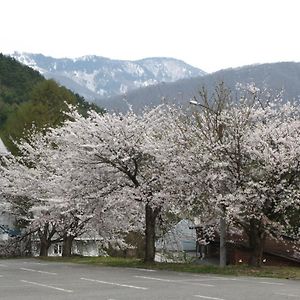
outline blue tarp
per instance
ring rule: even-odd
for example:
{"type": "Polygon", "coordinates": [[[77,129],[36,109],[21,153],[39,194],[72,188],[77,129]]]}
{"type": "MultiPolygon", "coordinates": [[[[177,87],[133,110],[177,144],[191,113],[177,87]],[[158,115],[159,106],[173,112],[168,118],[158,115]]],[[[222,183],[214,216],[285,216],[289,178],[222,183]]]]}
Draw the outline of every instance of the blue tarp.
{"type": "Polygon", "coordinates": [[[7,234],[11,237],[16,237],[20,235],[20,230],[15,228],[10,228],[6,225],[0,225],[0,233],[2,230],[2,232],[7,234]]]}

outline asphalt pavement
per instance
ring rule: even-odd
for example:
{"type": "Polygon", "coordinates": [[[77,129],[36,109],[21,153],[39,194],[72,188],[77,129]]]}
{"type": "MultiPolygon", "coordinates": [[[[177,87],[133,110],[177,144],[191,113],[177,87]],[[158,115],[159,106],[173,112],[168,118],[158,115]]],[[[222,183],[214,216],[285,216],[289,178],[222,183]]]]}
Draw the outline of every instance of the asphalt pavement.
{"type": "Polygon", "coordinates": [[[199,299],[218,300],[282,300],[287,299],[300,300],[300,280],[285,280],[262,278],[203,275],[165,271],[128,268],[103,267],[77,264],[40,261],[36,259],[0,259],[0,300],[59,300],[63,299],[82,300],[96,299],[101,300],[171,300],[195,300],[199,299]]]}

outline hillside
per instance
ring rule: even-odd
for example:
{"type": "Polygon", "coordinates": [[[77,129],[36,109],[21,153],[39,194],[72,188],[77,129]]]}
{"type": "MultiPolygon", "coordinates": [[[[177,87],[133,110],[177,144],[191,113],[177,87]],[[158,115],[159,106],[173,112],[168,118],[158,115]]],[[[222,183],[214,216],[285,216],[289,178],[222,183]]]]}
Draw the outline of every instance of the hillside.
{"type": "Polygon", "coordinates": [[[0,53],[0,128],[2,127],[6,120],[9,114],[21,103],[29,100],[29,96],[32,89],[34,85],[44,80],[44,78],[36,71],[28,67],[23,66],[15,60],[5,56],[0,53]]]}
{"type": "Polygon", "coordinates": [[[129,92],[124,96],[120,96],[98,101],[99,105],[109,110],[120,111],[126,111],[128,108],[128,104],[132,105],[134,110],[140,110],[146,106],[155,106],[159,104],[164,100],[170,103],[177,103],[183,105],[188,105],[190,99],[198,94],[199,89],[204,86],[211,92],[217,84],[223,80],[230,89],[235,90],[237,84],[255,83],[257,87],[263,88],[265,87],[274,91],[284,90],[283,94],[286,99],[298,99],[300,95],[300,63],[290,62],[276,63],[246,66],[233,69],[227,69],[203,76],[195,78],[179,80],[173,83],[164,83],[129,92]]]}
{"type": "Polygon", "coordinates": [[[98,99],[119,95],[138,88],[154,85],[161,82],[173,82],[185,78],[190,78],[205,75],[204,71],[193,67],[179,60],[171,58],[148,58],[136,61],[114,60],[107,58],[93,55],[81,57],[76,59],[64,58],[59,59],[45,56],[41,54],[21,53],[16,52],[10,55],[20,62],[33,68],[38,71],[46,77],[54,79],[60,83],[91,101],[95,101],[98,99]]]}
{"type": "Polygon", "coordinates": [[[17,139],[26,136],[26,132],[32,128],[33,124],[40,131],[49,126],[56,126],[65,120],[65,116],[64,111],[67,110],[67,104],[78,105],[80,111],[84,113],[92,106],[85,101],[82,97],[59,85],[52,80],[47,80],[36,71],[18,62],[13,58],[0,54],[0,135],[6,145],[10,150],[14,151],[14,146],[10,138],[17,139]]]}

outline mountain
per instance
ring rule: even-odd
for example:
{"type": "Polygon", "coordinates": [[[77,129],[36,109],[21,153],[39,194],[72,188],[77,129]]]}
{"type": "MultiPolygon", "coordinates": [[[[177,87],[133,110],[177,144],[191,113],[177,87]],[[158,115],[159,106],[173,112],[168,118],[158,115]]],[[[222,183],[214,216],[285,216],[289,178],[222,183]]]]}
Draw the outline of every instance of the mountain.
{"type": "Polygon", "coordinates": [[[24,53],[15,52],[11,56],[20,62],[38,71],[47,78],[51,78],[95,103],[96,99],[109,97],[127,93],[129,91],[139,88],[153,85],[163,82],[173,82],[185,78],[189,78],[206,75],[204,71],[193,67],[179,60],[171,58],[148,58],[136,61],[118,60],[113,60],[108,58],[91,55],[92,56],[84,56],[76,59],[64,58],[59,59],[38,54],[24,53]]]}
{"type": "Polygon", "coordinates": [[[198,95],[199,90],[204,86],[212,93],[216,85],[222,81],[234,92],[238,83],[245,85],[249,83],[253,83],[260,88],[266,88],[272,91],[277,92],[283,89],[283,96],[287,99],[299,99],[300,93],[300,63],[290,62],[281,62],[279,63],[273,63],[247,66],[222,70],[217,72],[196,78],[184,79],[170,83],[163,83],[156,85],[129,92],[124,96],[118,96],[99,101],[98,104],[108,110],[121,111],[126,111],[130,105],[136,112],[146,107],[150,107],[155,106],[165,101],[169,103],[176,103],[184,106],[188,104],[191,98],[198,95]]]}
{"type": "Polygon", "coordinates": [[[0,53],[0,136],[7,147],[13,152],[16,150],[11,138],[16,140],[23,137],[32,129],[33,123],[37,130],[44,130],[48,127],[59,126],[66,118],[64,111],[68,110],[67,104],[77,105],[80,113],[86,114],[88,110],[93,108],[101,112],[101,109],[85,101],[82,97],[59,85],[54,80],[47,80],[38,72],[27,66],[20,63],[13,58],[0,53]]]}

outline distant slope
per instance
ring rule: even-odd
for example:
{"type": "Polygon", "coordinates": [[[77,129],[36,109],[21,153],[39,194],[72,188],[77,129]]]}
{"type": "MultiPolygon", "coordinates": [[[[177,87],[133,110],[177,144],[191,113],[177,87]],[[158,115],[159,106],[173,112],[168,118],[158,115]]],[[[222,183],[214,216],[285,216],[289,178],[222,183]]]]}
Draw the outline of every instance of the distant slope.
{"type": "Polygon", "coordinates": [[[39,73],[8,56],[0,54],[0,136],[3,140],[4,144],[13,152],[15,147],[10,138],[18,139],[26,136],[26,131],[31,130],[33,122],[37,130],[43,130],[48,127],[59,126],[66,118],[64,113],[68,108],[66,103],[78,106],[80,112],[84,114],[91,108],[100,109],[88,103],[82,97],[59,85],[52,80],[47,80],[39,73]]]}
{"type": "Polygon", "coordinates": [[[204,71],[193,67],[179,60],[171,58],[148,58],[136,61],[132,61],[112,60],[107,58],[96,56],[85,56],[80,58],[72,59],[67,58],[59,59],[51,57],[47,57],[41,54],[21,53],[16,52],[11,55],[20,62],[33,68],[38,71],[46,77],[54,79],[89,100],[95,101],[95,99],[123,94],[131,90],[156,84],[162,82],[172,82],[184,78],[190,78],[205,75],[204,71]]]}
{"type": "Polygon", "coordinates": [[[179,80],[173,83],[165,83],[129,92],[124,96],[113,97],[108,99],[102,100],[97,103],[108,110],[123,111],[128,110],[128,103],[132,106],[134,110],[140,110],[146,106],[155,106],[161,103],[163,99],[168,102],[188,105],[190,99],[198,94],[199,89],[203,86],[212,91],[217,84],[222,81],[230,88],[234,90],[237,84],[255,83],[260,88],[265,87],[277,91],[284,89],[284,96],[288,99],[299,98],[300,94],[300,63],[288,62],[276,63],[246,66],[233,69],[227,69],[203,76],[195,78],[179,80]]]}
{"type": "Polygon", "coordinates": [[[0,53],[0,128],[2,127],[6,120],[9,114],[17,108],[20,103],[24,102],[29,101],[30,95],[34,86],[45,79],[43,77],[40,73],[34,70],[29,67],[21,65],[21,64],[12,58],[6,56],[0,53]]]}

